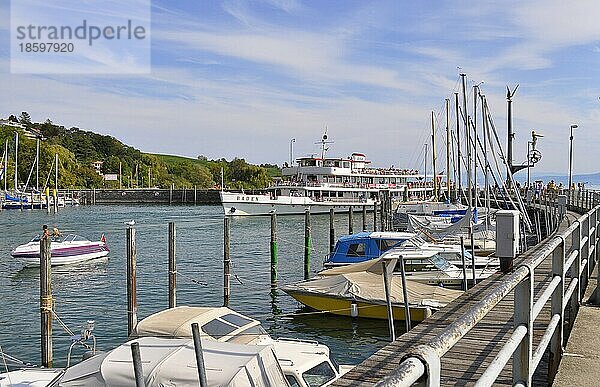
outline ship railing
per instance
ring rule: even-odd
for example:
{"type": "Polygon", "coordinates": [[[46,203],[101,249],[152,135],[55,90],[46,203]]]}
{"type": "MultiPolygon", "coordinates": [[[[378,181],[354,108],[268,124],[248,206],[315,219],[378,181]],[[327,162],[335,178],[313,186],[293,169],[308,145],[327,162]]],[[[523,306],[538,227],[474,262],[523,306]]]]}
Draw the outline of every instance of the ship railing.
{"type": "MultiPolygon", "coordinates": [[[[395,370],[376,385],[382,387],[410,386],[419,381],[428,386],[439,386],[441,382],[441,358],[456,344],[507,295],[514,291],[513,317],[514,325],[512,333],[494,359],[486,367],[474,386],[492,386],[508,362],[512,357],[512,384],[516,386],[531,386],[534,373],[548,348],[550,352],[548,368],[550,380],[558,368],[564,342],[565,309],[569,308],[569,316],[576,315],[586,285],[598,260],[599,232],[600,210],[598,193],[589,192],[585,194],[572,193],[567,201],[563,196],[562,215],[565,206],[571,209],[585,209],[590,210],[577,219],[565,231],[550,238],[541,248],[509,274],[474,305],[450,324],[447,328],[424,344],[411,348],[395,370]],[[533,342],[534,323],[549,301],[551,316],[548,324],[536,348],[533,342]],[[547,260],[551,261],[552,277],[536,294],[534,283],[536,269],[547,260]]],[[[560,208],[561,199],[557,199],[560,208]]]]}

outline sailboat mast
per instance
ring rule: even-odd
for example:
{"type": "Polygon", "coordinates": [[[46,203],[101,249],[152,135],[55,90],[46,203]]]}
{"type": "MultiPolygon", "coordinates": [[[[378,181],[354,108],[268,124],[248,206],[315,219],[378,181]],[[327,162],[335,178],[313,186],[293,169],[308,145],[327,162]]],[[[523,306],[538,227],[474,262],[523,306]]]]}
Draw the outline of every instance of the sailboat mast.
{"type": "MultiPolygon", "coordinates": [[[[487,132],[488,128],[487,117],[485,106],[485,95],[480,95],[481,100],[482,104],[481,108],[482,112],[483,128],[483,139],[484,147],[483,145],[484,159],[484,172],[485,206],[487,210],[487,214],[489,214],[490,206],[490,198],[489,185],[488,172],[487,145],[487,132]]],[[[486,231],[487,229],[487,221],[486,223],[486,231]]]]}
{"type": "Polygon", "coordinates": [[[459,100],[458,93],[454,93],[455,97],[456,121],[456,131],[457,153],[457,158],[458,180],[458,187],[457,200],[462,203],[462,179],[461,160],[462,156],[460,144],[460,123],[459,104],[459,100]]]}
{"type": "Polygon", "coordinates": [[[8,174],[7,176],[8,168],[7,170],[8,164],[8,139],[6,139],[5,142],[5,146],[4,165],[4,191],[7,192],[8,174]]]}
{"type": "Polygon", "coordinates": [[[434,200],[437,201],[438,199],[438,192],[436,164],[436,157],[435,134],[435,122],[434,111],[432,111],[431,114],[432,136],[432,162],[433,176],[433,180],[434,200]]]}
{"type": "Polygon", "coordinates": [[[449,202],[451,197],[450,168],[450,145],[451,137],[450,139],[449,116],[449,99],[447,98],[445,99],[446,121],[446,167],[447,177],[446,175],[447,181],[447,198],[449,202]]]}
{"type": "Polygon", "coordinates": [[[18,132],[15,132],[15,167],[14,180],[14,184],[15,194],[18,190],[18,132]]]}
{"type": "Polygon", "coordinates": [[[424,151],[424,177],[425,187],[424,186],[425,197],[427,194],[427,186],[426,188],[427,182],[427,165],[428,149],[428,145],[426,142],[424,145],[425,150],[424,151]]]}
{"type": "MultiPolygon", "coordinates": [[[[58,169],[59,171],[58,162],[58,153],[56,153],[55,156],[55,188],[57,192],[57,197],[58,196],[58,169]]],[[[57,200],[57,198],[56,196],[55,200],[57,200]]]]}
{"type": "Polygon", "coordinates": [[[474,104],[473,109],[473,134],[474,138],[473,145],[473,150],[474,154],[473,161],[473,171],[474,193],[475,197],[474,202],[475,207],[477,208],[477,204],[479,199],[478,194],[477,169],[477,149],[476,145],[478,140],[477,129],[477,101],[479,90],[479,85],[474,85],[473,90],[473,100],[474,104]]]}
{"type": "Polygon", "coordinates": [[[464,124],[466,136],[467,158],[467,178],[468,200],[468,206],[470,210],[472,206],[472,168],[471,141],[470,128],[469,121],[467,115],[466,85],[466,74],[462,73],[460,74],[462,81],[463,107],[464,124]]]}
{"type": "Polygon", "coordinates": [[[39,173],[40,155],[40,141],[39,136],[36,140],[36,189],[39,193],[39,173]]]}

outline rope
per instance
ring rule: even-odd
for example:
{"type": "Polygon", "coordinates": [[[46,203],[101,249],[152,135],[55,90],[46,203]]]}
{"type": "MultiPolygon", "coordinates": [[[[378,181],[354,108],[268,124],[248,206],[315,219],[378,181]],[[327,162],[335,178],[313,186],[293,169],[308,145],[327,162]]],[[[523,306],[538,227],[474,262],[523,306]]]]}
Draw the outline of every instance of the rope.
{"type": "Polygon", "coordinates": [[[63,329],[69,336],[73,336],[75,335],[73,331],[64,323],[56,313],[52,309],[52,313],[55,318],[63,329]]]}
{"type": "Polygon", "coordinates": [[[204,282],[197,280],[196,279],[192,277],[182,273],[178,271],[175,271],[176,274],[185,278],[196,284],[204,287],[208,286],[208,284],[204,282]]]}

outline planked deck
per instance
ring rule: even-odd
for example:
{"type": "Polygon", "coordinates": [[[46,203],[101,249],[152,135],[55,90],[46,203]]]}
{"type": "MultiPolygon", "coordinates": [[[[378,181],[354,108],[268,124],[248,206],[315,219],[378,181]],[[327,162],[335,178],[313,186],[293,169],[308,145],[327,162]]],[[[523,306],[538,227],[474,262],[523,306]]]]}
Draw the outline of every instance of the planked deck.
{"type": "MultiPolygon", "coordinates": [[[[476,286],[396,340],[382,348],[338,380],[331,386],[371,386],[392,372],[411,348],[417,345],[426,343],[444,329],[460,315],[466,311],[490,290],[503,280],[504,274],[498,273],[481,282],[476,286]]],[[[498,304],[462,339],[441,358],[441,385],[450,386],[458,386],[473,385],[484,370],[484,366],[489,365],[513,331],[513,311],[514,293],[512,292],[498,304]]],[[[536,269],[535,280],[535,300],[551,278],[551,261],[547,260],[536,269]]],[[[534,348],[536,347],[550,320],[550,307],[548,302],[534,323],[534,348]]],[[[546,353],[534,375],[533,384],[541,386],[547,385],[548,352],[546,353]]],[[[512,361],[511,359],[496,381],[495,385],[512,385],[512,361]]],[[[568,213],[559,228],[559,232],[563,231],[579,216],[574,213],[568,213]]],[[[516,259],[515,266],[543,247],[543,242],[516,259]]],[[[565,320],[569,320],[569,308],[565,309],[565,320]]],[[[566,251],[570,249],[570,241],[567,241],[566,251]]]]}

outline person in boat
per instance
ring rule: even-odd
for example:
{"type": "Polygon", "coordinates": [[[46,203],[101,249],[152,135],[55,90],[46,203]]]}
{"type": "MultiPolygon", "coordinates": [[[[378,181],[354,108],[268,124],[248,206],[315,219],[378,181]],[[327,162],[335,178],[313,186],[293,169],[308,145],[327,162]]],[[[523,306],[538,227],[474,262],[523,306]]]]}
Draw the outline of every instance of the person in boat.
{"type": "Polygon", "coordinates": [[[57,237],[61,237],[62,235],[57,227],[54,227],[53,230],[52,236],[56,238],[57,237]]]}

